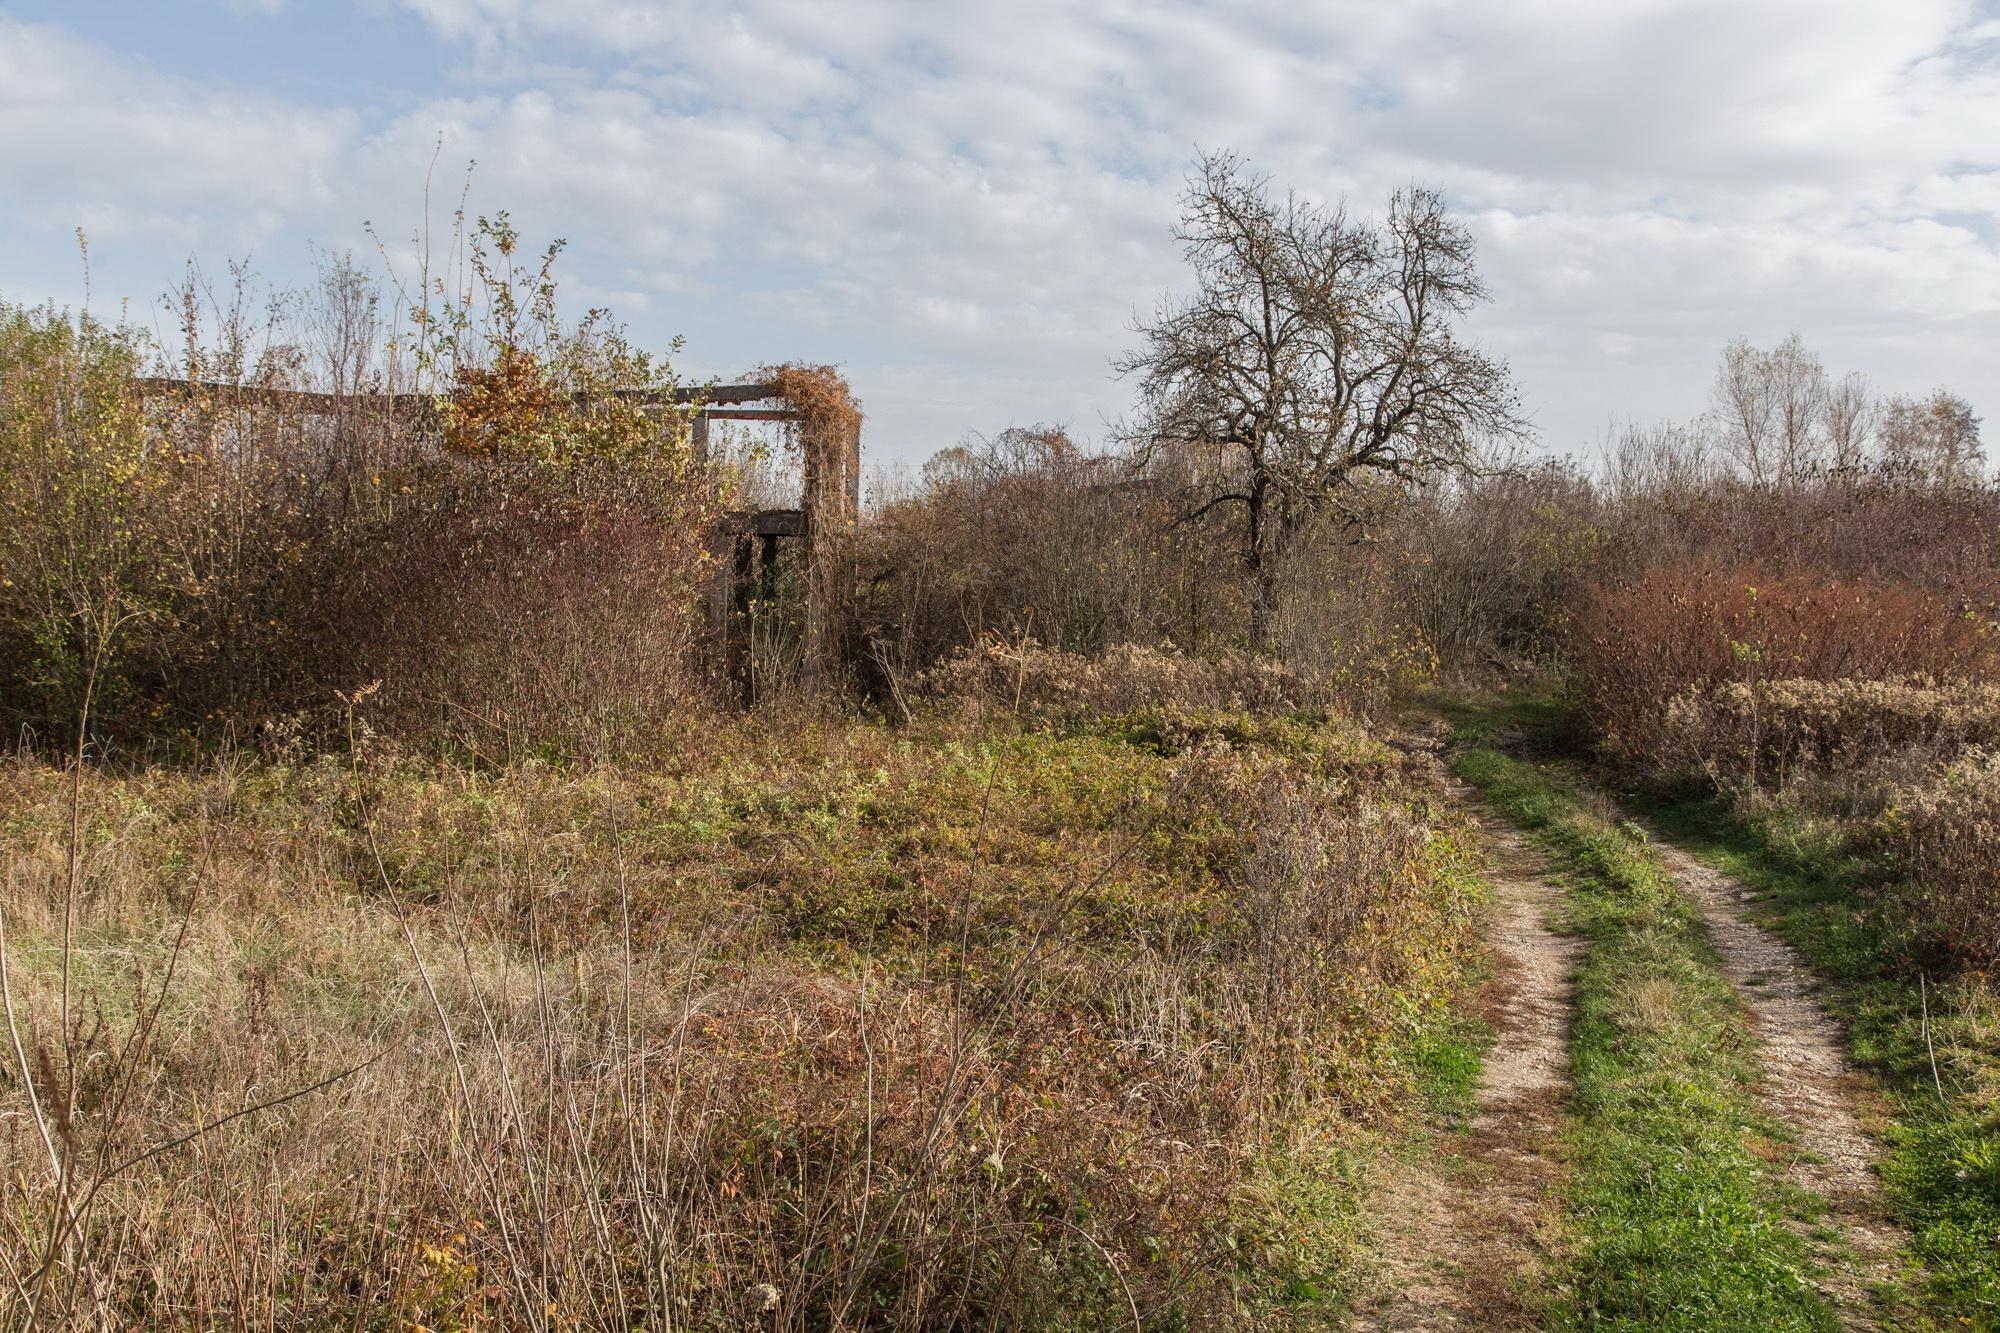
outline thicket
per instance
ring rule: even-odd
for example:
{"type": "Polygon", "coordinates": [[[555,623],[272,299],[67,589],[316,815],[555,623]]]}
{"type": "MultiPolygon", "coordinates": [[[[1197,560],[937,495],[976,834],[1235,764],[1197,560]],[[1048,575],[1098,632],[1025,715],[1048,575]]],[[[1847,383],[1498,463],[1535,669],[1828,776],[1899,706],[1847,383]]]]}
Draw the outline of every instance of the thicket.
{"type": "Polygon", "coordinates": [[[1929,778],[1900,791],[1887,823],[1911,871],[1916,906],[1925,920],[1935,923],[1950,946],[1974,962],[1983,974],[2000,967],[2000,847],[2000,761],[1991,747],[1972,748],[1929,778]]]}
{"type": "Polygon", "coordinates": [[[393,322],[378,284],[345,261],[328,265],[318,286],[258,311],[245,284],[219,297],[193,277],[181,293],[179,347],[63,311],[0,306],[0,713],[12,737],[63,750],[86,712],[91,743],[129,753],[227,744],[332,740],[336,692],[379,681],[384,725],[493,756],[538,743],[588,747],[656,725],[691,691],[695,598],[716,490],[690,468],[686,423],[661,419],[623,391],[673,389],[671,368],[638,348],[601,312],[564,325],[554,308],[553,250],[530,262],[504,216],[470,232],[465,272],[427,282],[393,322]],[[182,387],[148,389],[148,374],[170,374],[182,387]],[[307,407],[292,390],[327,394],[307,407]]]}

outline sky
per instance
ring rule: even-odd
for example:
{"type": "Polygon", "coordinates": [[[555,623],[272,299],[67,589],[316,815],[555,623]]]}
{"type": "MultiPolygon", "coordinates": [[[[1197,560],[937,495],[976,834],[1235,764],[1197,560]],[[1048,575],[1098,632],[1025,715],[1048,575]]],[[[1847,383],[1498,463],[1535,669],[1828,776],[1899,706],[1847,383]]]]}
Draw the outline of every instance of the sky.
{"type": "Polygon", "coordinates": [[[1721,346],[1739,334],[1765,346],[1796,330],[1836,374],[1858,369],[1893,393],[1949,386],[2000,427],[2000,4],[1926,0],[1034,0],[746,0],[745,4],[564,0],[0,0],[0,298],[78,305],[86,296],[75,231],[88,234],[90,307],[104,314],[122,300],[146,323],[191,258],[212,274],[239,260],[278,287],[303,282],[317,252],[353,251],[367,264],[400,263],[426,216],[444,224],[471,164],[471,211],[507,210],[530,240],[561,238],[564,305],[612,307],[648,345],[685,337],[677,366],[697,379],[790,359],[842,366],[869,415],[863,443],[875,463],[912,464],[975,433],[1049,422],[1099,442],[1130,409],[1131,386],[1110,371],[1136,320],[1188,278],[1170,227],[1196,151],[1231,149],[1283,186],[1371,215],[1400,184],[1436,187],[1474,232],[1493,296],[1467,334],[1510,363],[1541,450],[1587,456],[1619,422],[1690,418],[1703,408],[1721,346]]]}

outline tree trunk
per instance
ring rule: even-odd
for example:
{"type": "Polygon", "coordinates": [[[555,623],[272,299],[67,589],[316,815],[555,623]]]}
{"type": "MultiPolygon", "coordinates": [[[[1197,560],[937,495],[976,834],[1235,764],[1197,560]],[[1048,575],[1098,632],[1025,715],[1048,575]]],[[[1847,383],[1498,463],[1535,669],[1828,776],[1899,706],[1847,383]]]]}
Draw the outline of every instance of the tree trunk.
{"type": "Polygon", "coordinates": [[[1274,633],[1278,598],[1276,562],[1261,555],[1253,574],[1250,609],[1250,636],[1252,647],[1259,652],[1269,652],[1274,646],[1274,633]]]}
{"type": "Polygon", "coordinates": [[[1247,518],[1244,557],[1251,581],[1250,598],[1250,639],[1252,647],[1261,653],[1272,647],[1277,595],[1277,566],[1267,510],[1269,477],[1259,468],[1253,475],[1248,491],[1247,518]]]}

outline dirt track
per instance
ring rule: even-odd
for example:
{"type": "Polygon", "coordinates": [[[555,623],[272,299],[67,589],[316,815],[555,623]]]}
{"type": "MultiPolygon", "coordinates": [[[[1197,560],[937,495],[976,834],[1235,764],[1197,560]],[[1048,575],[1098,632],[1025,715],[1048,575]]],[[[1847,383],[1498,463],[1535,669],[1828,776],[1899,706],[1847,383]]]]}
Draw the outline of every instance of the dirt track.
{"type": "MultiPolygon", "coordinates": [[[[1471,1124],[1386,1169],[1377,1194],[1376,1269],[1356,1302],[1352,1328],[1371,1331],[1532,1328],[1535,1286],[1556,1245],[1557,1139],[1569,1094],[1569,1036],[1578,941],[1554,933],[1546,923],[1560,896],[1542,860],[1509,825],[1483,813],[1475,815],[1491,862],[1489,928],[1494,968],[1475,1005],[1497,1034],[1481,1070],[1471,1124]]],[[[1895,1280],[1904,1237],[1885,1217],[1877,1173],[1881,1148],[1869,1126],[1878,1114],[1870,1087],[1848,1060],[1841,1030],[1814,995],[1810,977],[1788,945],[1743,917],[1748,889],[1668,843],[1653,841],[1662,862],[1697,910],[1759,1042],[1761,1108],[1794,1136],[1781,1168],[1790,1183],[1825,1200],[1822,1287],[1847,1329],[1880,1328],[1870,1287],[1895,1280]]],[[[1477,811],[1471,790],[1459,787],[1458,796],[1477,811]]]]}
{"type": "Polygon", "coordinates": [[[1503,1329],[1536,1327],[1527,1303],[1554,1234],[1555,1146],[1568,1094],[1568,1033],[1577,943],[1548,929],[1547,918],[1559,895],[1539,859],[1513,830],[1489,816],[1478,820],[1492,865],[1489,877],[1494,975],[1478,995],[1478,1007],[1497,1035],[1481,1070],[1472,1125],[1418,1160],[1396,1164],[1378,1197],[1380,1264],[1356,1308],[1353,1327],[1366,1330],[1503,1329]]]}
{"type": "Polygon", "coordinates": [[[1743,905],[1754,896],[1741,883],[1657,838],[1653,844],[1663,863],[1700,913],[1705,930],[1721,959],[1724,972],[1749,1013],[1764,1076],[1758,1092],[1765,1113],[1793,1130],[1797,1150],[1784,1165],[1788,1181],[1825,1199],[1829,1209],[1825,1222],[1842,1237],[1846,1250],[1827,1256],[1825,1292],[1849,1329],[1877,1328],[1868,1294],[1869,1283],[1893,1279],[1904,1236],[1885,1220],[1877,1167],[1881,1148],[1865,1123],[1876,1114],[1870,1088],[1849,1062],[1841,1029],[1815,997],[1810,977],[1788,944],[1742,917],[1743,905]]]}

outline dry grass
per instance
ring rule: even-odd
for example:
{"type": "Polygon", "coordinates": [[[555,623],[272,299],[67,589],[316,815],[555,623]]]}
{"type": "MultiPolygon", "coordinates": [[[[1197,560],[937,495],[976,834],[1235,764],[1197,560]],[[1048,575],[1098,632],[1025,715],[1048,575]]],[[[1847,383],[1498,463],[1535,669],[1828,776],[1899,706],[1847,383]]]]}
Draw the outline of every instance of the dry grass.
{"type": "Polygon", "coordinates": [[[100,1327],[895,1328],[1270,1324],[1272,1296],[1302,1271],[1323,1280],[1340,1241],[1300,1216],[1313,1196],[1297,1187],[1342,1121],[1394,1096],[1396,1037],[1436,1003],[1458,964],[1469,908],[1462,861],[1429,773],[1346,727],[1251,721],[1161,744],[961,723],[903,735],[860,724],[807,724],[777,736],[710,718],[676,753],[640,770],[519,763],[495,771],[361,752],[352,760],[83,774],[76,888],[68,892],[69,778],[27,759],[0,769],[0,912],[22,1058],[6,1060],[6,1304],[13,1319],[100,1327]]]}
{"type": "Polygon", "coordinates": [[[1913,905],[1924,921],[1942,932],[1947,942],[1967,958],[1982,975],[2000,970],[2000,755],[1976,748],[1927,782],[1899,794],[1885,821],[1910,867],[1913,905]]]}
{"type": "Polygon", "coordinates": [[[956,700],[981,708],[1067,719],[1127,714],[1146,709],[1272,711],[1303,709],[1328,702],[1328,689],[1276,660],[1239,652],[1195,658],[1171,648],[1122,643],[1099,654],[1066,653],[1026,637],[1011,642],[992,636],[953,655],[919,678],[918,689],[929,696],[956,700]]]}
{"type": "Polygon", "coordinates": [[[1939,681],[1924,676],[1883,680],[1851,677],[1829,681],[1785,679],[1732,684],[1682,694],[1668,707],[1663,744],[1668,761],[1702,773],[1726,789],[1747,795],[1761,788],[1803,796],[1816,807],[1836,808],[1849,817],[1873,815],[1892,790],[1925,781],[1972,747],[2000,742],[2000,686],[1982,681],[1939,681]]]}

